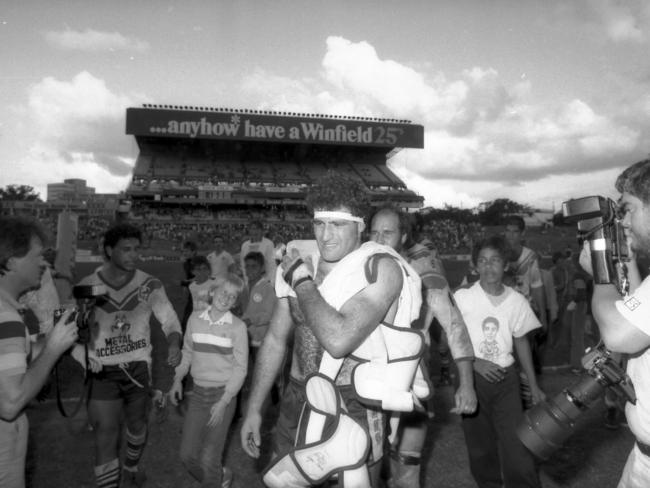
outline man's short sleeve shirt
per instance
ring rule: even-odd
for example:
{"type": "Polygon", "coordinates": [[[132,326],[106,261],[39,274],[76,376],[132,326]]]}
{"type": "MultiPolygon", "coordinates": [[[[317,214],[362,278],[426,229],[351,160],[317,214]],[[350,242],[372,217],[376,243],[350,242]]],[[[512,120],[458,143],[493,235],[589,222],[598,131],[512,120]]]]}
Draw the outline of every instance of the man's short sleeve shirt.
{"type": "Polygon", "coordinates": [[[19,312],[17,307],[7,299],[0,297],[0,375],[7,376],[21,375],[26,373],[31,347],[28,331],[19,312]]]}
{"type": "MultiPolygon", "coordinates": [[[[637,438],[649,445],[650,443],[650,349],[647,349],[643,354],[628,358],[627,372],[631,379],[634,386],[637,399],[636,405],[626,403],[626,416],[631,430],[637,438]]],[[[650,336],[650,277],[647,277],[631,295],[616,302],[616,308],[627,320],[644,333],[650,336]]]]}

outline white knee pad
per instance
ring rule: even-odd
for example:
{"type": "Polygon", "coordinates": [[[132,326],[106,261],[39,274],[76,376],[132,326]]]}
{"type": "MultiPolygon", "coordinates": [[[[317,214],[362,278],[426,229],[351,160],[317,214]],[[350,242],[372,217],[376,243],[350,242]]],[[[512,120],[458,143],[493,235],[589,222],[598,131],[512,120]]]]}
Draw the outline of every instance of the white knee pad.
{"type": "Polygon", "coordinates": [[[370,486],[369,476],[365,464],[370,445],[367,432],[345,412],[343,402],[332,380],[320,374],[316,374],[309,377],[305,385],[307,400],[306,410],[301,417],[298,437],[304,434],[305,443],[279,459],[268,468],[263,477],[263,482],[270,488],[304,488],[322,483],[337,473],[346,488],[365,488],[370,486]]]}

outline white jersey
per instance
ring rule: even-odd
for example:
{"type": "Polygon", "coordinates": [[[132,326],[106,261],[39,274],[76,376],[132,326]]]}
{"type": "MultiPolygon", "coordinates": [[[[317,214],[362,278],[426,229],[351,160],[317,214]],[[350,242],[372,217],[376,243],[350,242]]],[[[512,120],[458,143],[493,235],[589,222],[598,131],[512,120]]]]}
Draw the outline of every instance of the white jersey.
{"type": "Polygon", "coordinates": [[[90,354],[104,365],[112,365],[135,361],[151,362],[150,319],[153,313],[160,323],[166,335],[175,332],[181,333],[180,323],[161,282],[157,279],[139,270],[135,270],[130,280],[122,286],[115,288],[105,280],[100,268],[80,281],[79,285],[105,285],[108,291],[107,295],[97,299],[91,315],[91,341],[89,345],[90,354]]]}

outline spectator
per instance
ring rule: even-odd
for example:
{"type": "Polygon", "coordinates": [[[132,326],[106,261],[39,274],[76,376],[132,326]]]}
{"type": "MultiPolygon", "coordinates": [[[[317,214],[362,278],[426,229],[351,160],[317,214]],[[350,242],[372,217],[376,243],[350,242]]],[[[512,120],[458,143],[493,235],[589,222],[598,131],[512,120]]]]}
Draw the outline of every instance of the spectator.
{"type": "Polygon", "coordinates": [[[241,245],[240,254],[241,269],[244,270],[244,259],[249,253],[255,251],[259,252],[264,256],[265,262],[265,274],[270,279],[274,279],[276,267],[275,258],[275,247],[272,241],[263,236],[263,228],[260,221],[252,221],[249,226],[249,238],[241,245]]]}
{"type": "Polygon", "coordinates": [[[176,405],[183,395],[182,380],[190,371],[194,385],[193,394],[190,398],[183,426],[180,450],[181,460],[191,475],[204,486],[227,487],[232,484],[232,471],[222,466],[223,451],[228,431],[234,415],[236,404],[236,396],[243,384],[247,372],[248,346],[245,324],[230,312],[244,286],[243,281],[231,273],[218,278],[216,284],[212,289],[212,304],[208,309],[192,314],[184,340],[181,362],[176,369],[174,381],[170,394],[172,403],[176,405]]]}
{"type": "Polygon", "coordinates": [[[503,283],[503,279],[507,253],[507,245],[502,237],[496,236],[478,242],[472,254],[472,259],[479,272],[480,278],[478,282],[456,291],[455,298],[466,323],[476,356],[474,363],[474,378],[478,401],[477,412],[463,417],[462,425],[469,456],[471,473],[479,487],[502,486],[506,488],[541,487],[532,455],[516,436],[516,427],[522,413],[522,405],[519,394],[519,380],[513,355],[513,345],[523,372],[528,378],[533,404],[545,398],[537,384],[531,358],[530,346],[525,334],[541,325],[524,297],[503,283]]]}
{"type": "Polygon", "coordinates": [[[230,272],[232,272],[235,262],[231,254],[226,251],[224,247],[224,239],[219,233],[213,237],[213,251],[207,255],[207,259],[211,268],[211,276],[213,279],[224,276],[230,272]]]}

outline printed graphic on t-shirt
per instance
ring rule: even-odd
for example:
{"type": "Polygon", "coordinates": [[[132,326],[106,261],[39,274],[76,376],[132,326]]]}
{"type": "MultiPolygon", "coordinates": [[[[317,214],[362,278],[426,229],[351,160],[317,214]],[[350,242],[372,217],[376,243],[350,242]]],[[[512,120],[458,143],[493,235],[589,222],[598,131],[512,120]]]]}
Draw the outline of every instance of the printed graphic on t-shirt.
{"type": "Polygon", "coordinates": [[[478,351],[479,357],[492,362],[497,363],[501,352],[497,338],[500,325],[497,318],[490,316],[484,319],[482,325],[483,336],[484,338],[479,344],[478,351]]]}

